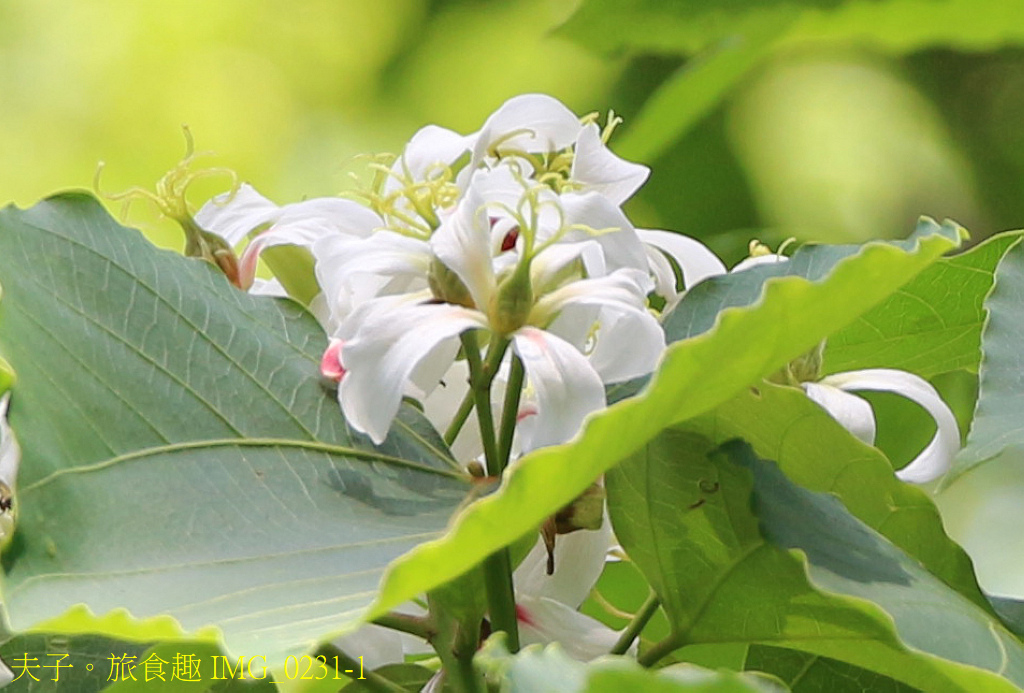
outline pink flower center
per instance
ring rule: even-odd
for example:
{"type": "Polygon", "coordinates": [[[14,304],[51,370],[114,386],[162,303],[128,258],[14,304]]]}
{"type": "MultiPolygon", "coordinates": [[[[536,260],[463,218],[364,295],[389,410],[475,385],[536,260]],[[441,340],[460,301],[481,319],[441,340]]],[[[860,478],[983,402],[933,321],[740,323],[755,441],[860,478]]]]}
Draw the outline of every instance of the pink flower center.
{"type": "Polygon", "coordinates": [[[344,342],[339,339],[332,339],[329,345],[323,354],[320,365],[321,375],[338,383],[344,376],[346,371],[341,362],[341,350],[344,342]]]}

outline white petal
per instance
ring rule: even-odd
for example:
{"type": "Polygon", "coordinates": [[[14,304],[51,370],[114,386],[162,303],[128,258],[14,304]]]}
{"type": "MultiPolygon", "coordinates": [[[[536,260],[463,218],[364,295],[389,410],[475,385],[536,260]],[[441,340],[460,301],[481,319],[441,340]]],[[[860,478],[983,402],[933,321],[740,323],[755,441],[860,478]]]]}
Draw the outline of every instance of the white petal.
{"type": "Polygon", "coordinates": [[[565,241],[580,241],[593,238],[603,248],[608,269],[632,268],[648,272],[647,256],[642,243],[635,230],[620,208],[599,193],[571,193],[560,196],[560,200],[564,213],[564,225],[582,225],[599,232],[595,235],[581,230],[571,231],[564,236],[565,241]]]}
{"type": "Polygon", "coordinates": [[[601,194],[617,205],[624,203],[645,181],[651,172],[646,166],[628,162],[613,154],[601,140],[599,129],[596,124],[592,123],[583,127],[577,139],[571,177],[573,181],[584,184],[586,190],[592,190],[601,194]]]}
{"type": "Polygon", "coordinates": [[[576,281],[544,296],[537,304],[536,313],[560,316],[550,327],[550,331],[561,335],[563,326],[569,324],[574,328],[569,335],[571,340],[578,332],[580,320],[574,320],[573,313],[582,307],[596,309],[598,328],[595,345],[589,355],[591,365],[605,383],[625,380],[651,373],[665,348],[665,337],[660,323],[646,308],[646,295],[651,287],[651,280],[644,273],[629,269],[619,269],[608,276],[576,281]]]}
{"type": "Polygon", "coordinates": [[[736,272],[744,270],[755,266],[767,264],[775,264],[788,262],[789,258],[785,256],[776,254],[767,254],[746,258],[735,265],[731,271],[736,272]]]}
{"type": "Polygon", "coordinates": [[[829,384],[807,382],[802,384],[809,398],[820,406],[842,426],[861,441],[869,445],[874,445],[876,429],[874,416],[870,404],[861,398],[843,391],[829,384]]]}
{"type": "Polygon", "coordinates": [[[340,337],[346,342],[340,357],[346,373],[339,386],[339,400],[347,420],[355,428],[366,433],[378,444],[382,442],[398,409],[404,389],[415,367],[434,350],[467,329],[486,326],[486,319],[478,312],[446,304],[423,304],[395,307],[396,302],[377,299],[361,308],[349,321],[359,323],[352,338],[340,337]]]}
{"type": "Polygon", "coordinates": [[[474,147],[473,166],[477,166],[488,155],[492,146],[497,145],[499,151],[549,152],[564,149],[575,141],[582,126],[576,115],[555,98],[540,94],[527,94],[514,97],[506,102],[487,119],[478,134],[474,147]]]}
{"type": "Polygon", "coordinates": [[[486,311],[495,287],[491,242],[491,227],[486,205],[487,200],[482,196],[480,190],[471,183],[470,187],[455,213],[445,220],[430,238],[430,247],[439,260],[459,277],[469,291],[476,305],[486,311]]]}
{"type": "Polygon", "coordinates": [[[935,420],[937,427],[935,436],[921,453],[895,474],[902,480],[914,483],[924,483],[936,479],[948,470],[960,446],[960,435],[958,425],[952,412],[933,387],[926,380],[907,372],[890,369],[868,369],[837,374],[826,377],[822,382],[846,390],[868,390],[893,392],[909,399],[923,407],[935,420]]]}
{"type": "Polygon", "coordinates": [[[7,484],[9,488],[14,489],[20,464],[21,451],[13,432],[8,423],[7,415],[10,399],[9,392],[0,397],[0,480],[7,484]]]}
{"type": "Polygon", "coordinates": [[[554,600],[541,598],[524,598],[517,605],[521,643],[525,645],[558,642],[570,657],[582,661],[588,661],[608,653],[618,639],[618,633],[602,623],[554,600]]]}
{"type": "Polygon", "coordinates": [[[599,530],[580,530],[567,534],[557,536],[554,550],[555,570],[553,575],[547,575],[548,554],[541,538],[514,572],[516,594],[524,597],[541,597],[555,600],[575,609],[583,602],[590,593],[604,569],[607,552],[613,544],[613,535],[607,514],[599,530]]]}
{"type": "Polygon", "coordinates": [[[280,207],[260,194],[250,184],[242,184],[233,195],[229,192],[216,196],[206,203],[196,214],[194,218],[196,222],[202,229],[222,236],[230,245],[235,246],[244,239],[247,234],[259,227],[272,222],[280,212],[280,207]]]}
{"type": "Polygon", "coordinates": [[[404,186],[400,179],[407,179],[413,181],[424,181],[442,167],[450,166],[464,153],[472,147],[473,139],[453,131],[433,124],[422,128],[413,135],[402,154],[392,167],[395,176],[390,177],[383,187],[386,193],[404,186]]]}
{"type": "Polygon", "coordinates": [[[250,288],[249,293],[255,295],[260,295],[276,297],[281,297],[288,298],[288,293],[280,282],[275,278],[269,280],[265,280],[260,278],[256,278],[250,288]]]}
{"type": "Polygon", "coordinates": [[[684,286],[688,289],[708,277],[725,274],[727,270],[721,260],[701,242],[682,234],[660,230],[637,229],[637,234],[644,243],[655,247],[669,256],[677,263],[682,273],[684,286]]]}
{"type": "Polygon", "coordinates": [[[537,413],[523,420],[519,426],[524,451],[565,442],[576,435],[585,417],[592,412],[602,409],[605,405],[604,388],[599,377],[582,354],[572,346],[556,336],[533,327],[523,327],[513,335],[514,348],[522,360],[529,380],[537,399],[537,413]]]}

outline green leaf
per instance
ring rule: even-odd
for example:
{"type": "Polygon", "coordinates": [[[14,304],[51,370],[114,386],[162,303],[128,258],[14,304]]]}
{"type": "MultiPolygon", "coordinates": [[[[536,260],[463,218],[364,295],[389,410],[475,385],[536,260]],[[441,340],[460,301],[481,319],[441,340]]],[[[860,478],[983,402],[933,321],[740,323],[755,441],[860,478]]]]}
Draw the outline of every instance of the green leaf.
{"type": "Polygon", "coordinates": [[[739,437],[749,442],[758,456],[775,461],[789,479],[807,489],[837,495],[853,515],[918,560],[935,575],[979,606],[988,609],[988,602],[977,586],[970,560],[966,553],[945,534],[938,510],[924,491],[895,478],[890,461],[878,450],[855,438],[799,389],[764,382],[742,392],[710,413],[685,423],[687,430],[699,433],[717,444],[739,437]]]}
{"type": "Polygon", "coordinates": [[[439,437],[416,411],[407,407],[380,449],[348,429],[332,392],[321,385],[317,364],[327,341],[316,321],[294,302],[249,296],[232,288],[212,266],[153,248],[138,232],[120,227],[89,197],[70,193],[46,200],[27,212],[9,208],[0,213],[0,280],[3,284],[0,348],[19,376],[9,416],[23,451],[18,493],[19,525],[5,559],[4,596],[12,628],[44,627],[59,632],[93,630],[124,638],[179,639],[187,632],[208,640],[221,632],[230,652],[275,662],[355,623],[373,597],[383,568],[398,555],[440,534],[467,490],[439,437]]]}
{"type": "Polygon", "coordinates": [[[0,656],[17,678],[3,690],[13,693],[39,693],[57,691],[98,691],[104,689],[111,677],[111,657],[124,657],[124,661],[139,661],[148,645],[124,642],[100,636],[88,635],[68,636],[38,633],[22,635],[8,636],[0,647],[0,656]]]}
{"type": "Polygon", "coordinates": [[[1020,242],[1021,232],[998,234],[964,253],[938,261],[879,305],[830,338],[825,354],[825,372],[830,373],[868,368],[884,367],[905,370],[927,378],[941,373],[959,369],[977,371],[981,355],[981,335],[985,317],[983,301],[993,287],[997,265],[1009,249],[1020,242]]]}
{"type": "Polygon", "coordinates": [[[917,690],[891,678],[833,659],[794,650],[762,645],[753,645],[749,647],[745,663],[746,668],[771,673],[783,681],[793,693],[818,693],[826,691],[830,693],[913,693],[917,690]]]}
{"type": "MultiPolygon", "coordinates": [[[[415,664],[395,664],[393,665],[386,665],[375,670],[377,674],[400,686],[411,693],[418,693],[433,676],[434,672],[422,666],[415,664]]],[[[364,680],[355,679],[344,688],[345,693],[373,693],[379,689],[368,685],[364,680]]]]}
{"type": "Polygon", "coordinates": [[[769,643],[834,658],[929,691],[964,690],[1015,690],[1009,682],[1024,683],[1024,648],[990,616],[931,575],[916,562],[851,516],[836,499],[795,486],[774,465],[758,459],[747,444],[735,441],[717,449],[712,441],[687,431],[669,430],[606,475],[610,512],[618,539],[655,588],[676,632],[667,649],[687,643],[769,643]]]}
{"type": "Polygon", "coordinates": [[[501,690],[507,693],[619,693],[623,691],[643,691],[647,693],[778,693],[785,689],[772,681],[755,675],[726,672],[716,672],[690,665],[673,666],[656,671],[649,671],[639,666],[631,657],[605,657],[586,664],[569,658],[556,643],[542,649],[538,646],[530,646],[512,657],[502,645],[490,640],[474,661],[488,671],[490,679],[503,682],[501,690]]]}
{"type": "MultiPolygon", "coordinates": [[[[708,319],[707,329],[696,337],[678,342],[667,350],[661,366],[642,395],[628,399],[591,418],[581,434],[567,444],[538,450],[513,464],[499,491],[477,502],[460,513],[443,539],[424,543],[390,566],[373,613],[380,613],[467,570],[489,554],[537,527],[545,518],[583,492],[597,476],[637,450],[666,427],[705,413],[733,397],[744,387],[777,370],[878,303],[958,243],[958,228],[933,226],[935,233],[921,234],[910,244],[870,243],[844,253],[825,271],[815,273],[813,282],[798,276],[777,277],[757,282],[758,292],[747,305],[734,307],[708,319]]],[[[725,302],[721,296],[711,295],[722,306],[725,302]]]]}
{"type": "Polygon", "coordinates": [[[1008,250],[996,269],[994,286],[984,304],[987,318],[982,335],[983,356],[979,370],[979,394],[973,422],[965,447],[957,457],[953,469],[943,482],[948,484],[960,476],[1004,451],[1024,445],[1024,419],[1020,416],[1024,408],[1024,368],[1020,356],[1024,330],[1022,307],[1024,303],[1024,245],[1018,243],[1008,250]]]}
{"type": "Polygon", "coordinates": [[[799,17],[789,33],[788,42],[855,42],[898,53],[909,52],[935,46],[947,46],[965,49],[990,49],[992,45],[1024,42],[1024,7],[1017,3],[989,3],[981,5],[971,0],[948,0],[939,3],[927,0],[796,0],[764,2],[723,0],[587,0],[559,31],[563,34],[592,49],[607,52],[627,50],[682,54],[693,53],[724,37],[755,31],[764,24],[788,15],[799,17]]]}
{"type": "Polygon", "coordinates": [[[773,47],[776,40],[791,24],[793,16],[784,14],[745,35],[723,42],[708,53],[686,63],[663,83],[644,104],[642,111],[630,122],[622,137],[616,139],[616,150],[627,159],[652,162],[683,134],[708,114],[734,85],[766,57],[773,47]]]}

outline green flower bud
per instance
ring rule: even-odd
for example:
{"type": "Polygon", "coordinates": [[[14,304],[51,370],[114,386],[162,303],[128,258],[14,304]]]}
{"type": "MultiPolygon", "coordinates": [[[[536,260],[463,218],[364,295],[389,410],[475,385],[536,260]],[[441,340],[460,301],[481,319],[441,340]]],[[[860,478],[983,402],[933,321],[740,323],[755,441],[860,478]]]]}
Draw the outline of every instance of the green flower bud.
{"type": "Polygon", "coordinates": [[[427,277],[429,286],[435,298],[440,301],[472,308],[476,307],[469,290],[456,273],[435,257],[431,261],[427,277]]]}
{"type": "Polygon", "coordinates": [[[492,327],[498,334],[508,335],[526,324],[534,303],[534,296],[530,274],[530,263],[528,259],[524,259],[516,266],[515,270],[500,281],[489,307],[489,320],[492,327]]]}

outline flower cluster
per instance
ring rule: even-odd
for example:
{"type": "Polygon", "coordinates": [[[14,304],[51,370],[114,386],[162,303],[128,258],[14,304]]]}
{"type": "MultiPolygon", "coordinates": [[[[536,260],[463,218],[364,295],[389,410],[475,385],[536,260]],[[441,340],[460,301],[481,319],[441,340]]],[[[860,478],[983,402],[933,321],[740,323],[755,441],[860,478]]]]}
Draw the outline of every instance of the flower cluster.
{"type": "Polygon", "coordinates": [[[726,268],[698,241],[666,231],[635,229],[619,208],[647,178],[648,168],[617,158],[605,144],[618,119],[612,117],[602,132],[592,117],[580,119],[555,98],[527,94],[508,101],[489,118],[479,132],[466,136],[431,125],[419,131],[395,160],[376,164],[379,176],[363,200],[319,199],[278,207],[247,186],[210,202],[196,216],[196,223],[233,243],[258,230],[239,261],[242,286],[252,286],[258,254],[273,245],[296,244],[312,251],[322,293],[314,307],[334,339],[324,361],[324,373],[339,380],[339,401],[349,423],[379,443],[384,439],[404,394],[426,398],[450,370],[468,331],[487,336],[487,357],[507,348],[525,370],[527,396],[519,405],[518,443],[523,450],[565,442],[577,432],[585,416],[605,405],[604,385],[652,372],[665,344],[660,324],[648,305],[648,295],[656,291],[670,307],[680,296],[670,256],[689,285],[726,268]]]}

